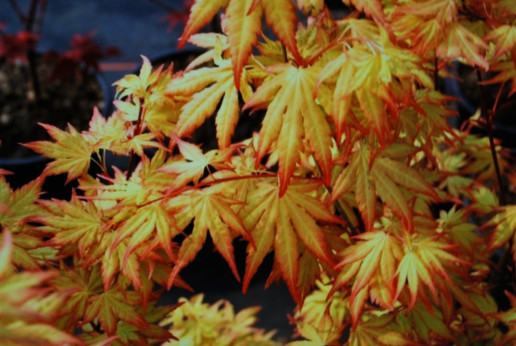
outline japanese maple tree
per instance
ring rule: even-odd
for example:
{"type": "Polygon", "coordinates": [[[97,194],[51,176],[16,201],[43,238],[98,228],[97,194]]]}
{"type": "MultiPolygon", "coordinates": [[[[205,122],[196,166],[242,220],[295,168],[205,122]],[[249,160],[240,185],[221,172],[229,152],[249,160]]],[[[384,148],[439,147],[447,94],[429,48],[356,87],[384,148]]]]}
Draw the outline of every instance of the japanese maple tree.
{"type": "MultiPolygon", "coordinates": [[[[175,71],[173,66],[154,66],[144,56],[141,71],[117,81],[116,111],[106,119],[95,109],[88,131],[80,132],[72,127],[66,131],[44,124],[52,140],[25,144],[52,160],[44,175],[63,174],[80,184],[70,200],[39,200],[40,179],[15,192],[1,179],[0,219],[4,248],[0,257],[12,256],[0,273],[19,270],[53,272],[33,278],[34,284],[43,284],[62,302],[53,325],[85,343],[116,344],[152,343],[182,336],[204,341],[187,318],[208,309],[199,297],[179,307],[155,305],[162,292],[175,286],[188,287],[180,272],[193,261],[209,236],[245,292],[267,254],[274,252],[274,264],[267,284],[283,279],[298,307],[292,319],[299,337],[292,345],[348,344],[353,345],[471,344],[513,344],[516,340],[514,282],[516,206],[510,204],[516,178],[510,153],[493,134],[494,119],[516,91],[516,2],[507,0],[343,0],[350,12],[341,18],[334,18],[322,0],[198,0],[193,3],[179,46],[190,43],[206,49],[185,71],[175,71]],[[457,129],[449,125],[455,98],[440,91],[440,80],[451,77],[455,60],[476,69],[481,96],[480,110],[457,129]],[[190,139],[209,117],[214,117],[217,148],[204,148],[190,139]],[[232,243],[238,239],[248,242],[244,273],[239,273],[232,243]],[[222,33],[196,33],[222,11],[222,33]],[[240,125],[260,115],[264,120],[240,141],[233,140],[243,134],[240,125]],[[128,157],[128,167],[108,167],[107,152],[128,157]],[[500,90],[490,105],[483,88],[492,84],[500,90]],[[270,38],[263,33],[262,23],[271,28],[270,38]],[[492,72],[490,79],[484,81],[480,72],[492,72]],[[508,303],[498,294],[506,288],[508,303]]],[[[261,332],[244,342],[270,344],[272,335],[261,332]]],[[[215,306],[210,309],[229,323],[239,317],[215,306]]],[[[246,314],[240,329],[245,330],[255,320],[246,314]]],[[[227,334],[221,343],[240,344],[227,334]]],[[[17,320],[33,323],[23,313],[17,320]]],[[[34,299],[41,299],[41,291],[34,290],[34,299]]]]}

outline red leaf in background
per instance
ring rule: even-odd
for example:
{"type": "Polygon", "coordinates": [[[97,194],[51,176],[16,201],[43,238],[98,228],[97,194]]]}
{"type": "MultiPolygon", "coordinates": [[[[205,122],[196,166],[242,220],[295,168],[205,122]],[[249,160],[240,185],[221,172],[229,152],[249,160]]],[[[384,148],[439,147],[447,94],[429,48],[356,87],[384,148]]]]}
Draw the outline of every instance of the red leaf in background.
{"type": "MultiPolygon", "coordinates": [[[[0,38],[0,57],[5,57],[8,62],[14,62],[20,60],[25,63],[27,62],[27,51],[35,49],[37,42],[39,38],[36,34],[26,31],[20,31],[19,33],[13,34],[2,35],[0,38]]],[[[0,29],[2,28],[0,25],[0,29]]]]}
{"type": "Polygon", "coordinates": [[[63,52],[50,51],[45,54],[44,59],[55,64],[51,73],[51,78],[58,79],[65,81],[70,81],[78,77],[79,73],[84,69],[97,71],[99,67],[99,61],[106,58],[117,56],[120,54],[118,48],[111,46],[103,48],[93,40],[95,32],[90,32],[84,35],[78,34],[74,35],[70,43],[71,50],[63,52]]]}

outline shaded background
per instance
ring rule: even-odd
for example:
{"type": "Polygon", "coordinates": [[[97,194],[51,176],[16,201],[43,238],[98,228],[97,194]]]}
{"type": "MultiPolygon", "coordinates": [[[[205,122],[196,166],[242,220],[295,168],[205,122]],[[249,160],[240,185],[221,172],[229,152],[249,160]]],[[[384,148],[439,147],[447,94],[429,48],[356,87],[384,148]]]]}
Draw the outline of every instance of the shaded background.
{"type": "MultiPolygon", "coordinates": [[[[140,54],[151,58],[173,48],[177,48],[177,41],[184,25],[178,23],[173,30],[168,30],[168,23],[165,18],[168,12],[162,7],[148,0],[48,0],[47,11],[43,25],[38,50],[42,51],[51,50],[67,50],[70,46],[70,41],[74,34],[86,34],[90,32],[95,32],[94,40],[103,47],[112,45],[117,47],[120,51],[120,56],[102,62],[133,62],[135,66],[141,62],[140,54]]],[[[5,24],[4,32],[11,33],[21,29],[20,23],[6,0],[1,0],[0,5],[0,22],[5,24]]],[[[106,79],[110,84],[133,69],[129,68],[125,71],[104,71],[106,79]]],[[[181,0],[165,0],[170,7],[182,12],[183,8],[181,0]]],[[[30,0],[17,0],[23,10],[27,9],[30,0]]]]}
{"type": "MultiPolygon", "coordinates": [[[[38,46],[39,51],[53,50],[62,51],[70,48],[70,41],[74,34],[85,34],[94,31],[94,40],[103,47],[116,46],[120,51],[120,56],[102,61],[102,74],[110,85],[127,73],[133,72],[141,60],[140,55],[144,55],[152,59],[176,47],[184,25],[180,23],[171,30],[168,29],[169,23],[165,20],[168,10],[148,0],[49,0],[38,46]],[[122,70],[113,70],[113,63],[130,63],[122,70]]],[[[241,294],[241,286],[233,276],[228,266],[219,254],[214,251],[210,240],[193,263],[183,270],[181,276],[195,289],[196,293],[204,293],[206,302],[213,303],[222,298],[228,299],[238,311],[248,306],[261,305],[262,309],[258,315],[259,321],[257,326],[269,330],[274,329],[278,331],[277,338],[284,340],[290,339],[292,328],[288,321],[287,314],[292,314],[295,305],[284,283],[274,284],[265,291],[263,285],[272,266],[272,259],[270,255],[260,269],[246,295],[241,294]]],[[[6,0],[0,0],[0,22],[5,25],[4,29],[5,33],[13,33],[22,28],[19,21],[6,0]]],[[[164,296],[161,303],[174,304],[180,296],[192,296],[189,292],[178,288],[174,288],[164,296]]],[[[245,243],[236,244],[236,255],[240,273],[242,277],[245,267],[245,243]]],[[[179,11],[183,10],[182,0],[163,0],[171,7],[179,11]]],[[[16,0],[21,8],[26,12],[30,0],[16,0]]]]}

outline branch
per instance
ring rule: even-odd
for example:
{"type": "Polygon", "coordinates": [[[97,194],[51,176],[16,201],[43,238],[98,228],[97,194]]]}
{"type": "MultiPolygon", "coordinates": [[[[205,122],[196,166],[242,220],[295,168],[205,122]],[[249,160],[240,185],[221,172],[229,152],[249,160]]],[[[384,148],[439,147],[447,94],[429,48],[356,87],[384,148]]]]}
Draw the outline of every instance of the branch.
{"type": "Polygon", "coordinates": [[[31,0],[31,1],[28,14],[26,18],[25,25],[25,29],[30,32],[33,32],[36,17],[38,4],[39,0],[31,0]]]}
{"type": "Polygon", "coordinates": [[[35,24],[35,27],[34,32],[37,32],[35,33],[40,34],[44,21],[45,16],[48,3],[48,0],[39,0],[41,1],[40,8],[35,24]]]}
{"type": "Polygon", "coordinates": [[[27,19],[25,15],[17,3],[16,0],[8,0],[9,2],[9,3],[13,9],[21,24],[25,26],[26,21],[27,19]]]}
{"type": "Polygon", "coordinates": [[[477,78],[479,83],[481,104],[481,114],[484,120],[489,140],[491,152],[491,154],[495,168],[495,181],[498,191],[499,198],[501,207],[502,206],[506,205],[506,199],[502,184],[502,176],[498,159],[496,151],[496,147],[494,142],[493,125],[493,118],[489,114],[486,103],[484,86],[482,84],[482,78],[481,74],[479,70],[477,70],[477,78]]]}

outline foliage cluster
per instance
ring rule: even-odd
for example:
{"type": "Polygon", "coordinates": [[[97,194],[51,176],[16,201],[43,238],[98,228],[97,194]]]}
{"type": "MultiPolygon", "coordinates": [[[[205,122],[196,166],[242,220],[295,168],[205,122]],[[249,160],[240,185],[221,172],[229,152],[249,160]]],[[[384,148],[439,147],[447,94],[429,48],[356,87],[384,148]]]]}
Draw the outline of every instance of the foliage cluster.
{"type": "MultiPolygon", "coordinates": [[[[516,206],[510,204],[509,193],[516,181],[509,152],[493,136],[493,119],[516,90],[516,3],[511,0],[342,0],[351,10],[344,18],[333,18],[321,0],[297,0],[302,17],[291,0],[196,0],[179,45],[191,43],[206,49],[184,72],[161,66],[154,69],[145,57],[139,75],[127,75],[117,83],[116,111],[106,119],[96,110],[87,131],[63,130],[43,124],[53,140],[30,143],[26,146],[51,159],[44,175],[63,174],[80,184],[70,200],[46,200],[38,198],[43,177],[12,193],[4,178],[0,178],[0,199],[3,249],[0,253],[0,295],[7,294],[6,311],[13,311],[0,334],[6,340],[39,335],[27,328],[21,337],[15,330],[20,324],[40,327],[42,318],[49,318],[45,327],[65,331],[49,341],[112,344],[155,343],[176,336],[198,337],[188,316],[219,311],[220,305],[206,307],[198,297],[180,307],[156,306],[161,293],[174,286],[189,287],[179,276],[210,237],[238,281],[242,280],[244,293],[268,252],[274,252],[274,264],[267,284],[283,279],[299,308],[292,319],[302,340],[293,341],[293,345],[338,344],[345,341],[351,345],[476,344],[510,344],[516,342],[515,298],[508,292],[509,304],[504,307],[496,289],[513,289],[516,206]],[[449,126],[453,98],[440,92],[438,86],[457,60],[478,70],[494,72],[494,77],[477,85],[496,84],[500,90],[493,105],[483,101],[479,112],[459,129],[449,126]],[[204,148],[188,140],[209,117],[214,117],[218,148],[204,148]],[[239,143],[232,140],[241,123],[262,116],[261,126],[239,143]],[[236,265],[233,243],[242,240],[248,243],[243,278],[236,265]],[[223,33],[195,33],[221,11],[223,33]],[[130,158],[127,168],[108,167],[107,152],[130,158]],[[15,299],[12,292],[22,276],[31,276],[31,282],[23,281],[27,299],[15,299]],[[278,39],[261,34],[263,17],[278,39]]],[[[223,333],[226,338],[250,327],[254,319],[251,312],[236,315],[225,305],[217,318],[221,320],[242,320],[239,329],[223,333]]],[[[271,338],[259,331],[255,338],[271,338]]]]}

